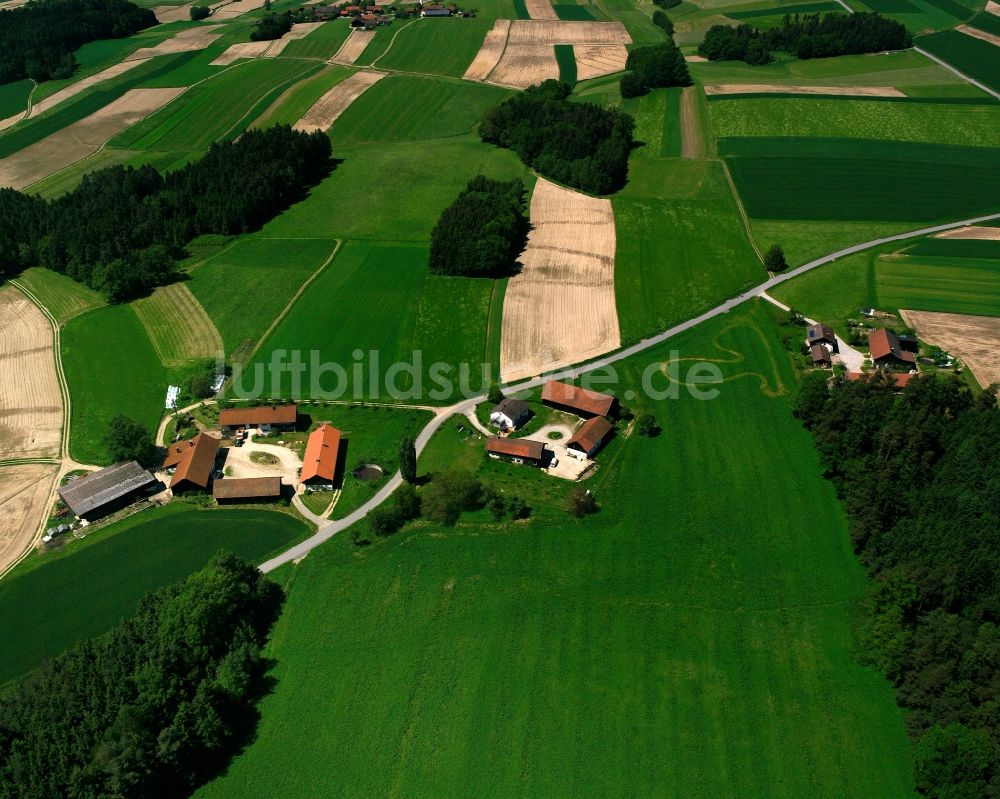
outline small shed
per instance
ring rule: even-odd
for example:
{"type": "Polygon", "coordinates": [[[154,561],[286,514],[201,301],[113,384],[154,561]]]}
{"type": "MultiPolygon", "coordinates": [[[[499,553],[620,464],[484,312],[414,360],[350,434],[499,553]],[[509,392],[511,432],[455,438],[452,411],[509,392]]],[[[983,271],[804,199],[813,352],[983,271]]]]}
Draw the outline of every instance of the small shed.
{"type": "Polygon", "coordinates": [[[282,494],[281,480],[278,476],[268,477],[225,479],[215,481],[213,485],[213,496],[218,504],[229,504],[259,502],[272,502],[280,499],[282,494]]]}
{"type": "Polygon", "coordinates": [[[226,431],[231,431],[241,427],[258,428],[265,432],[272,428],[287,429],[294,428],[297,418],[297,405],[292,403],[283,405],[250,406],[227,408],[221,411],[219,415],[219,426],[226,431]]]}
{"type": "Polygon", "coordinates": [[[487,438],[486,450],[489,457],[493,459],[501,459],[518,464],[527,464],[539,466],[543,465],[548,455],[548,451],[543,442],[526,439],[517,439],[494,437],[487,438]]]}
{"type": "Polygon", "coordinates": [[[591,419],[584,423],[569,440],[566,445],[568,454],[581,460],[593,457],[610,437],[614,429],[613,425],[604,417],[599,416],[591,419]]]}
{"type": "Polygon", "coordinates": [[[810,348],[813,367],[826,367],[828,368],[832,366],[832,353],[830,347],[825,344],[814,344],[810,348]]]}

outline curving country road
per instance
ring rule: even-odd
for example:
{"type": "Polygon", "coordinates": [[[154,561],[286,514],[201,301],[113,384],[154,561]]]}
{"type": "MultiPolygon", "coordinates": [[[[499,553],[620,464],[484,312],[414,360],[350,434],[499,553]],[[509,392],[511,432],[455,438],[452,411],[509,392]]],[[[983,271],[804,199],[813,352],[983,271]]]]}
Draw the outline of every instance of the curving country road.
{"type": "MultiPolygon", "coordinates": [[[[587,372],[622,361],[696,327],[741,305],[800,275],[843,257],[890,243],[919,237],[979,223],[1000,219],[1000,212],[945,224],[920,229],[878,239],[847,247],[771,278],[737,297],[729,299],[704,313],[633,345],[589,362],[507,386],[505,390],[509,393],[536,388],[553,379],[575,378],[587,372]]],[[[296,562],[304,557],[313,549],[361,520],[372,510],[385,501],[403,481],[397,471],[369,501],[344,518],[330,522],[310,537],[260,565],[260,571],[267,573],[289,562],[296,562]]],[[[486,398],[485,394],[464,400],[449,407],[436,409],[434,418],[421,430],[415,441],[418,456],[444,422],[456,414],[465,415],[486,398]]]]}

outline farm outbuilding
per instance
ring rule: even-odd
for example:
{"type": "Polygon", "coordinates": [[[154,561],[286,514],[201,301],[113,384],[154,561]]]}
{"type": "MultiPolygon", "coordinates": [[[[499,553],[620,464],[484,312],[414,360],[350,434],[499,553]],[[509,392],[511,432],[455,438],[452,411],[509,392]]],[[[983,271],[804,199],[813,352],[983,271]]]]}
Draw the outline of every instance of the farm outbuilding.
{"type": "Polygon", "coordinates": [[[831,351],[836,352],[838,348],[836,335],[832,328],[826,325],[817,323],[808,327],[806,342],[811,347],[818,345],[826,345],[831,351]]]}
{"type": "Polygon", "coordinates": [[[229,408],[222,410],[219,415],[219,425],[225,431],[232,431],[240,427],[258,428],[265,432],[272,428],[285,429],[294,428],[297,420],[297,404],[281,405],[253,406],[229,408]]]}
{"type": "Polygon", "coordinates": [[[119,463],[75,479],[58,489],[57,494],[77,517],[92,521],[127,506],[138,497],[151,495],[160,489],[160,484],[152,474],[135,461],[128,461],[119,463]]]}
{"type": "Polygon", "coordinates": [[[453,14],[450,9],[438,4],[422,4],[421,15],[423,17],[449,17],[453,14]]]}
{"type": "Polygon", "coordinates": [[[300,475],[300,483],[307,485],[311,488],[333,489],[337,474],[342,432],[328,424],[323,424],[309,435],[303,459],[303,464],[300,475]]]}
{"type": "Polygon", "coordinates": [[[271,477],[264,477],[233,479],[228,478],[215,481],[213,485],[213,496],[218,504],[230,504],[256,502],[268,502],[280,499],[282,494],[281,480],[278,476],[271,477]]]}
{"type": "Polygon", "coordinates": [[[500,438],[491,436],[487,439],[486,450],[489,457],[495,459],[501,459],[518,464],[526,463],[538,466],[543,465],[548,456],[548,452],[543,442],[525,439],[500,438]]]}
{"type": "Polygon", "coordinates": [[[586,418],[601,416],[608,417],[617,408],[618,400],[613,396],[577,387],[570,384],[554,381],[549,381],[543,388],[541,397],[543,404],[586,418]]]}
{"type": "MultiPolygon", "coordinates": [[[[905,373],[895,373],[891,375],[894,382],[896,391],[901,392],[908,385],[910,381],[919,376],[915,374],[905,373]]],[[[853,372],[848,372],[844,375],[846,380],[853,382],[865,379],[869,379],[872,375],[871,373],[853,372]]]]}
{"type": "Polygon", "coordinates": [[[878,366],[908,366],[913,367],[916,363],[916,356],[914,352],[904,350],[896,333],[890,329],[881,328],[870,333],[868,340],[870,353],[874,364],[878,366]]]}
{"type": "Polygon", "coordinates": [[[525,423],[531,417],[531,410],[527,403],[522,400],[508,397],[504,399],[494,407],[490,415],[490,424],[502,431],[515,430],[525,423]]]}
{"type": "Polygon", "coordinates": [[[584,423],[569,440],[566,445],[568,454],[579,459],[592,458],[611,436],[614,429],[613,425],[605,418],[601,416],[597,416],[584,423]]]}
{"type": "Polygon", "coordinates": [[[832,353],[830,347],[825,344],[815,344],[810,347],[810,353],[813,366],[820,367],[832,367],[832,353]]]}
{"type": "Polygon", "coordinates": [[[171,446],[164,464],[164,469],[175,469],[169,486],[175,495],[190,490],[202,490],[207,489],[211,481],[221,443],[220,439],[205,433],[200,433],[187,443],[187,447],[181,450],[179,443],[171,446]]]}

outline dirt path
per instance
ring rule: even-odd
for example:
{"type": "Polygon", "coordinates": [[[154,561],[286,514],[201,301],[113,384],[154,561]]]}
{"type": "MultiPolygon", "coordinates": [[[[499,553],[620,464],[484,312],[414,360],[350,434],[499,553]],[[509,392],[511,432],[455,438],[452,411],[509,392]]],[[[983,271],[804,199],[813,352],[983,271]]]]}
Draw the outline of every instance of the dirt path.
{"type": "Polygon", "coordinates": [[[939,234],[934,238],[953,239],[982,240],[1000,240],[1000,227],[976,226],[969,226],[939,234]]]}
{"type": "Polygon", "coordinates": [[[680,104],[681,158],[696,160],[706,158],[706,149],[704,139],[704,134],[697,94],[699,90],[695,85],[682,89],[680,104]]]}

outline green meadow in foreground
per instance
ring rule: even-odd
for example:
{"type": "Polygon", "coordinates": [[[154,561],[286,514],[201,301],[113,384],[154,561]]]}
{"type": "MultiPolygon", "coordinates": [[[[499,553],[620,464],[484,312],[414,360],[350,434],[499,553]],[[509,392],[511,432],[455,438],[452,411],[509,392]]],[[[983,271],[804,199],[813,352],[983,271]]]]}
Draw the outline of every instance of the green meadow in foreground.
{"type": "Polygon", "coordinates": [[[304,537],[309,528],[290,514],[251,509],[218,509],[200,512],[191,506],[175,502],[162,508],[148,510],[93,534],[95,539],[71,544],[69,551],[34,557],[0,583],[0,637],[5,643],[0,650],[0,684],[26,672],[84,638],[97,636],[131,613],[140,599],[147,593],[182,578],[204,566],[220,547],[254,563],[304,537]]]}
{"type": "MultiPolygon", "coordinates": [[[[670,350],[717,363],[725,376],[717,399],[702,402],[687,396],[650,404],[664,430],[658,438],[627,437],[606,449],[598,474],[587,483],[603,506],[600,514],[575,522],[560,506],[546,504],[545,474],[493,463],[484,473],[512,470],[535,509],[527,523],[493,522],[484,511],[466,516],[452,529],[425,522],[363,548],[344,535],[316,550],[286,576],[290,596],[267,653],[276,660],[274,693],[265,698],[256,741],[199,797],[544,796],[790,797],[911,797],[912,785],[906,734],[888,682],[852,659],[850,620],[863,591],[863,575],[851,551],[846,524],[808,436],[789,411],[796,378],[767,308],[757,305],[730,314],[621,368],[625,387],[638,388],[640,371],[670,350]]],[[[430,446],[423,465],[464,463],[454,426],[445,425],[430,446]]]]}

